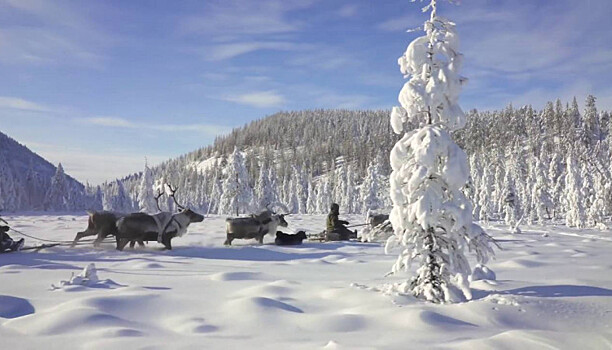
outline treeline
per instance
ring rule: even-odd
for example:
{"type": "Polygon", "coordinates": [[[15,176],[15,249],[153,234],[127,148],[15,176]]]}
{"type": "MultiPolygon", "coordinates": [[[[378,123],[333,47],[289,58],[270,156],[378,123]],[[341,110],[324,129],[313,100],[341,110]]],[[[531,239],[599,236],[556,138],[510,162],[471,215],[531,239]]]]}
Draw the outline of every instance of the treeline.
{"type": "MultiPolygon", "coordinates": [[[[290,212],[313,213],[327,212],[330,202],[340,203],[344,212],[364,212],[369,209],[388,207],[389,152],[396,139],[390,128],[388,111],[311,110],[296,112],[282,112],[254,122],[216,139],[214,144],[150,169],[156,188],[166,181],[178,187],[177,196],[190,206],[206,212],[224,214],[257,210],[266,205],[284,206],[290,212]],[[224,197],[242,197],[239,204],[225,205],[224,197]],[[234,164],[236,151],[241,157],[241,165],[234,164]],[[238,177],[235,169],[245,169],[238,177]]],[[[571,103],[549,102],[543,110],[538,111],[529,106],[518,108],[510,106],[501,111],[487,112],[470,111],[467,127],[452,135],[470,157],[472,178],[465,190],[473,201],[475,216],[482,220],[505,220],[510,224],[534,222],[563,221],[572,226],[597,226],[608,218],[612,210],[612,195],[609,184],[612,177],[610,168],[611,146],[609,112],[598,112],[595,98],[589,95],[581,112],[575,99],[571,103]]],[[[121,200],[105,201],[107,209],[139,209],[141,173],[103,186],[107,197],[121,196],[121,200]]],[[[164,202],[162,206],[167,209],[173,204],[164,202]]]]}

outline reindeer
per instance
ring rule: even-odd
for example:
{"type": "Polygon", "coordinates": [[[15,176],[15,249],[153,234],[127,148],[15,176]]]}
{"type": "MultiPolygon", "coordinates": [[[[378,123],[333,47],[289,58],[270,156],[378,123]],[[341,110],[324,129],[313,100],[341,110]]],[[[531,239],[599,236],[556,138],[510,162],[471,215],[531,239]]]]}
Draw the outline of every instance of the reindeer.
{"type": "Polygon", "coordinates": [[[171,242],[172,238],[185,234],[190,223],[203,221],[204,216],[197,213],[188,208],[186,208],[177,201],[175,194],[177,189],[166,183],[171,193],[169,195],[179,209],[179,213],[164,212],[160,210],[159,213],[152,215],[141,213],[130,214],[122,218],[117,221],[117,227],[116,242],[118,250],[122,250],[129,241],[157,241],[163,244],[168,251],[172,249],[171,242]]]}
{"type": "MultiPolygon", "coordinates": [[[[88,228],[84,231],[78,232],[73,241],[71,246],[75,246],[81,238],[95,235],[97,236],[93,243],[94,247],[98,247],[105,238],[111,235],[116,237],[117,231],[117,221],[122,218],[128,215],[127,213],[123,213],[108,211],[102,211],[96,212],[92,211],[88,211],[89,218],[88,219],[88,228]]],[[[155,197],[157,207],[160,213],[162,211],[159,205],[159,199],[163,193],[160,189],[155,197]]],[[[129,246],[133,248],[135,245],[136,241],[131,241],[129,246]]],[[[138,241],[139,246],[144,246],[143,241],[138,241]]]]}
{"type": "Polygon", "coordinates": [[[257,239],[260,244],[263,244],[263,237],[267,234],[272,234],[277,231],[278,226],[287,227],[288,225],[284,214],[277,214],[268,209],[256,215],[252,215],[251,217],[233,218],[226,218],[226,240],[224,244],[229,246],[234,239],[257,239]]]}

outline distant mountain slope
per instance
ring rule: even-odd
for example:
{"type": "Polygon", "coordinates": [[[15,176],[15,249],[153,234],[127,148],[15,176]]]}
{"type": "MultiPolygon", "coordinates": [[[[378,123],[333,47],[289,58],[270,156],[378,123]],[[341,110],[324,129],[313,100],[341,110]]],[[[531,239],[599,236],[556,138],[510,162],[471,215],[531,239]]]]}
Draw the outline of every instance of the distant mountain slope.
{"type": "Polygon", "coordinates": [[[29,210],[75,210],[95,207],[86,192],[84,185],[68,175],[63,174],[63,169],[58,176],[58,168],[26,147],[0,131],[0,210],[8,211],[29,210]],[[62,189],[63,195],[59,198],[47,198],[47,194],[52,186],[52,179],[55,176],[63,177],[62,189]]]}
{"type": "MultiPolygon", "coordinates": [[[[227,135],[217,137],[213,144],[169,161],[151,169],[156,180],[170,182],[179,187],[180,197],[193,206],[207,209],[213,195],[213,184],[226,176],[221,172],[228,156],[236,148],[244,152],[247,168],[254,187],[262,167],[274,169],[276,178],[273,180],[281,197],[288,196],[288,191],[282,187],[290,186],[290,182],[297,172],[317,181],[324,175],[334,173],[337,169],[350,166],[352,177],[361,182],[370,163],[378,160],[381,173],[386,175],[389,171],[388,154],[395,139],[389,124],[388,117],[389,111],[381,110],[316,110],[282,112],[274,114],[235,129],[227,135]]],[[[133,174],[121,180],[132,201],[133,209],[137,209],[136,199],[139,189],[141,174],[133,174]]],[[[104,186],[105,195],[116,195],[118,186],[115,181],[104,186]]],[[[335,180],[331,179],[330,187],[334,185],[335,180]]],[[[284,203],[288,198],[281,198],[284,203]]]]}
{"type": "MultiPolygon", "coordinates": [[[[213,213],[234,213],[238,210],[228,210],[222,199],[237,198],[234,182],[246,182],[226,165],[237,157],[229,156],[235,149],[241,152],[250,179],[246,190],[239,194],[245,198],[254,198],[252,208],[266,206],[261,202],[279,201],[292,212],[320,213],[328,211],[332,201],[340,204],[344,214],[389,206],[389,152],[399,136],[392,133],[386,111],[310,110],[278,113],[236,129],[227,135],[218,137],[214,144],[164,163],[153,169],[153,178],[157,183],[168,182],[178,188],[178,197],[193,208],[213,213]]],[[[582,113],[575,99],[566,105],[559,100],[547,103],[539,112],[530,106],[515,108],[511,105],[499,111],[469,112],[465,129],[453,133],[453,137],[469,157],[471,180],[463,190],[472,201],[472,215],[482,220],[504,220],[513,227],[520,223],[551,221],[579,227],[603,227],[612,216],[612,122],[609,112],[597,110],[595,97],[588,95],[582,113]]],[[[105,192],[123,200],[115,201],[125,208],[130,200],[134,209],[140,189],[140,174],[135,174],[105,188],[105,192]]],[[[435,139],[425,141],[435,143],[435,139]]]]}

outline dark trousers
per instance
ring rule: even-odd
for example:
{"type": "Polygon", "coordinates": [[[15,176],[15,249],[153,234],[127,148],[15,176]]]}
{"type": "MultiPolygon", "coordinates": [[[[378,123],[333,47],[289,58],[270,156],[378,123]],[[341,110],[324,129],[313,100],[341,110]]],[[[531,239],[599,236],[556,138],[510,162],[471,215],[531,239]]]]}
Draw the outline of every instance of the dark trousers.
{"type": "Polygon", "coordinates": [[[13,249],[17,243],[6,233],[9,229],[10,228],[6,226],[0,226],[0,252],[4,252],[6,250],[13,249]]]}
{"type": "Polygon", "coordinates": [[[333,231],[329,232],[326,232],[326,240],[329,241],[340,241],[349,240],[350,237],[354,235],[354,232],[350,231],[349,229],[342,225],[338,227],[336,227],[333,231]]]}

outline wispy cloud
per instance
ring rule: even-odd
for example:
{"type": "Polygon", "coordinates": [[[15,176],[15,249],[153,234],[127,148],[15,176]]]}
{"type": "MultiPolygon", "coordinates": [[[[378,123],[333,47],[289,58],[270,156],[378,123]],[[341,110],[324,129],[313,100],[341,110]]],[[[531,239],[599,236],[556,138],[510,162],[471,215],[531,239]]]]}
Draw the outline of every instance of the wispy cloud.
{"type": "Polygon", "coordinates": [[[4,96],[0,96],[0,108],[5,109],[13,109],[34,112],[52,112],[56,111],[53,108],[30,101],[21,98],[4,96]]]}
{"type": "Polygon", "coordinates": [[[230,127],[208,124],[159,124],[142,122],[136,123],[123,118],[111,117],[93,117],[91,118],[83,118],[75,119],[75,121],[86,124],[108,127],[129,129],[152,130],[160,132],[191,132],[200,133],[213,136],[224,134],[232,130],[230,127]]]}
{"type": "Polygon", "coordinates": [[[285,15],[289,12],[308,7],[315,1],[311,0],[263,0],[257,1],[217,0],[215,1],[207,1],[204,9],[201,14],[182,19],[179,25],[179,30],[184,33],[202,34],[237,35],[245,35],[276,34],[296,31],[299,26],[298,22],[289,20],[285,15]]]}
{"type": "Polygon", "coordinates": [[[136,128],[137,125],[127,120],[122,118],[110,117],[94,117],[82,119],[83,122],[90,124],[109,127],[130,128],[136,128]]]}
{"type": "Polygon", "coordinates": [[[384,31],[406,31],[406,30],[418,27],[423,24],[424,21],[423,16],[419,16],[419,14],[411,13],[411,14],[386,20],[381,23],[377,25],[377,29],[384,31]]]}
{"type": "Polygon", "coordinates": [[[71,64],[93,67],[99,67],[104,60],[101,48],[108,46],[113,40],[98,29],[79,12],[71,7],[74,3],[58,2],[39,0],[0,0],[0,10],[9,18],[0,25],[0,62],[16,64],[34,64],[43,65],[52,64],[56,65],[71,64]],[[26,19],[18,22],[12,23],[12,18],[26,19]]]}
{"type": "Polygon", "coordinates": [[[285,97],[275,91],[260,91],[258,92],[253,92],[235,96],[227,97],[223,98],[224,100],[246,105],[262,108],[276,107],[285,103],[286,101],[285,97]]]}
{"type": "Polygon", "coordinates": [[[338,11],[338,15],[341,17],[346,18],[350,18],[355,17],[358,13],[359,9],[359,5],[353,4],[349,4],[342,6],[338,11]]]}
{"type": "Polygon", "coordinates": [[[229,59],[242,55],[256,51],[263,50],[290,51],[303,50],[305,46],[289,42],[236,42],[226,44],[214,45],[204,50],[203,54],[206,59],[212,61],[217,61],[229,59]]]}
{"type": "Polygon", "coordinates": [[[309,69],[320,70],[336,70],[351,65],[355,65],[359,62],[359,58],[350,56],[346,53],[334,48],[319,45],[315,47],[309,47],[307,52],[303,54],[297,55],[289,59],[287,62],[292,65],[304,67],[309,69]]]}

